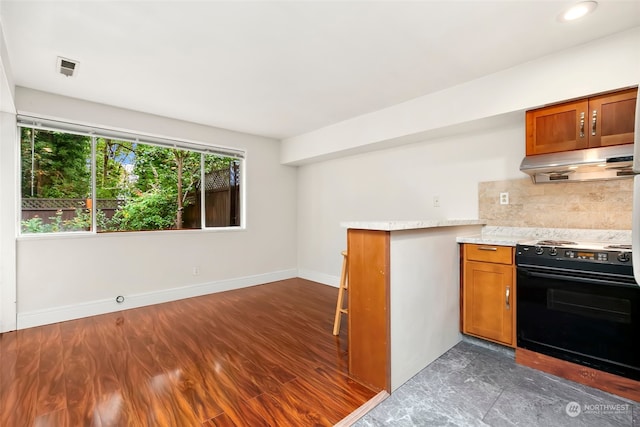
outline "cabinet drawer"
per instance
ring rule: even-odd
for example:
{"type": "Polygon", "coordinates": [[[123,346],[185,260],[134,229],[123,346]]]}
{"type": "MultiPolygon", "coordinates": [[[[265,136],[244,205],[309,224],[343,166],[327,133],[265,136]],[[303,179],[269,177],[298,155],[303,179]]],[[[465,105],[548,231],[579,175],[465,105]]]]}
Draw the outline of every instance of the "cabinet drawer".
{"type": "Polygon", "coordinates": [[[469,261],[475,261],[505,264],[509,265],[513,264],[513,248],[509,246],[505,246],[470,244],[465,244],[465,259],[469,261]]]}

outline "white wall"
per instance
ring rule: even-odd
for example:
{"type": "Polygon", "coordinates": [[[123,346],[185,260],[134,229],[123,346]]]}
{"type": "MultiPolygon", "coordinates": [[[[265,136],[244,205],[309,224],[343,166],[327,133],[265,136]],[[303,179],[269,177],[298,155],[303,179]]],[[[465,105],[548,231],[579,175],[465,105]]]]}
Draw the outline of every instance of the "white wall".
{"type": "Polygon", "coordinates": [[[16,237],[17,181],[14,173],[16,164],[17,138],[15,114],[6,112],[0,110],[0,245],[0,333],[16,329],[16,237]]]}
{"type": "Polygon", "coordinates": [[[461,340],[459,328],[460,312],[460,302],[459,279],[460,266],[459,261],[459,250],[456,237],[464,235],[472,235],[480,232],[481,226],[458,226],[453,227],[397,231],[391,232],[390,245],[390,311],[391,371],[391,391],[395,390],[461,340]]]}
{"type": "Polygon", "coordinates": [[[0,199],[0,332],[16,329],[16,277],[15,264],[16,260],[15,233],[16,203],[15,199],[16,187],[16,178],[13,172],[15,168],[16,133],[15,120],[14,85],[3,33],[0,24],[0,187],[2,191],[0,199]]]}
{"type": "Polygon", "coordinates": [[[1,23],[0,24],[0,111],[13,113],[15,112],[14,99],[14,95],[15,87],[6,44],[1,23]]]}
{"type": "Polygon", "coordinates": [[[18,87],[16,91],[16,106],[19,113],[169,137],[185,139],[247,150],[245,181],[247,228],[241,231],[203,231],[197,230],[101,234],[93,236],[25,236],[17,240],[18,328],[185,297],[296,276],[296,168],[280,165],[278,141],[121,109],[18,87]],[[121,305],[114,303],[117,295],[125,295],[125,303],[121,305]],[[200,267],[200,276],[192,276],[193,266],[200,267]]]}
{"type": "Polygon", "coordinates": [[[524,155],[524,124],[523,113],[511,116],[496,129],[478,129],[473,132],[399,147],[301,166],[298,173],[298,266],[301,277],[337,286],[341,263],[340,251],[346,249],[346,230],[339,226],[340,221],[361,220],[404,220],[478,218],[478,182],[523,177],[518,166],[524,155]],[[440,207],[433,207],[433,196],[439,196],[440,207]]]}

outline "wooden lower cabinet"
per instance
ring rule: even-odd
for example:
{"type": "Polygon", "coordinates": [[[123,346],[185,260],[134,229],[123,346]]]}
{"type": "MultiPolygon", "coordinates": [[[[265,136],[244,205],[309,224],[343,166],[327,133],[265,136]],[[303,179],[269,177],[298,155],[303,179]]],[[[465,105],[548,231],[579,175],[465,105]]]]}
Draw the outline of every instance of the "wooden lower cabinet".
{"type": "Polygon", "coordinates": [[[462,285],[462,328],[464,333],[493,341],[510,346],[515,347],[515,270],[513,262],[513,247],[464,244],[462,248],[463,252],[462,285]]]}

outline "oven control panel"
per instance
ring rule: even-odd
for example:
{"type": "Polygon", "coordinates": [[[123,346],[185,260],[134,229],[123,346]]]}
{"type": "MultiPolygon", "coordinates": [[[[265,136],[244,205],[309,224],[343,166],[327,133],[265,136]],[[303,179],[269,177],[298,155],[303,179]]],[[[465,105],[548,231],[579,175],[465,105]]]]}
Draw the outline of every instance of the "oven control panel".
{"type": "Polygon", "coordinates": [[[564,257],[568,258],[586,260],[591,260],[605,262],[609,261],[609,252],[599,252],[579,250],[564,250],[564,257]]]}
{"type": "Polygon", "coordinates": [[[575,260],[576,262],[609,264],[620,265],[631,265],[632,261],[631,252],[627,250],[598,250],[578,248],[534,245],[517,245],[517,250],[516,255],[533,261],[536,259],[559,260],[575,260]]]}

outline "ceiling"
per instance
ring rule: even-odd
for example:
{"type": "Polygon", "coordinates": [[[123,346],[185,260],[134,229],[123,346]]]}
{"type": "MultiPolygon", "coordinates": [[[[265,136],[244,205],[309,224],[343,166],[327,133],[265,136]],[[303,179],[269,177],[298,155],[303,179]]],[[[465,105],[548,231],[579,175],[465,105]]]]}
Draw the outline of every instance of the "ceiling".
{"type": "Polygon", "coordinates": [[[640,25],[640,1],[600,0],[596,12],[580,21],[562,24],[555,19],[559,12],[574,2],[537,0],[467,1],[174,1],[0,1],[0,19],[7,43],[11,68],[16,85],[159,115],[280,139],[294,136],[443,89],[555,52],[640,25]],[[56,71],[57,56],[79,61],[77,75],[69,79],[56,71]]]}

